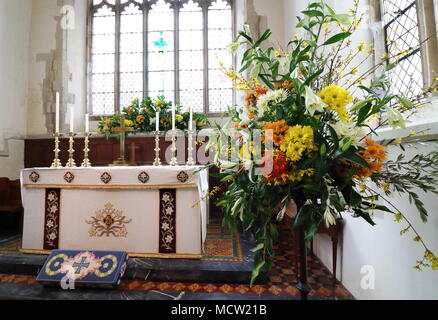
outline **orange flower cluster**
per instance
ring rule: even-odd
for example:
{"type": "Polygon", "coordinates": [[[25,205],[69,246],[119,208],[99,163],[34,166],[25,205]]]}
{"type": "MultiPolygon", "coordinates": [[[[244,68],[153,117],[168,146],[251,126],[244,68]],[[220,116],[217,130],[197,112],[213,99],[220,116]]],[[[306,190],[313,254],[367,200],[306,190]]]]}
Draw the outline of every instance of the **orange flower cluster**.
{"type": "Polygon", "coordinates": [[[245,129],[249,126],[245,124],[241,125],[241,121],[239,122],[235,122],[234,125],[234,129],[236,129],[236,130],[240,128],[241,129],[245,129]]]}
{"type": "Polygon", "coordinates": [[[245,96],[245,100],[248,104],[255,103],[257,102],[257,98],[255,94],[253,93],[248,93],[246,97],[245,96]]]}
{"type": "MultiPolygon", "coordinates": [[[[274,134],[273,135],[273,142],[275,146],[280,146],[282,143],[284,139],[284,135],[285,133],[290,127],[287,125],[285,120],[280,120],[282,121],[274,122],[269,122],[264,126],[264,130],[272,130],[274,134]]],[[[262,140],[265,144],[266,143],[267,139],[264,133],[262,136],[262,140]]]]}
{"type": "Polygon", "coordinates": [[[295,93],[295,91],[293,87],[293,83],[291,81],[287,80],[284,80],[286,81],[276,83],[274,87],[275,90],[282,89],[288,90],[291,93],[295,93]]]}
{"type": "Polygon", "coordinates": [[[367,138],[365,141],[366,147],[364,151],[359,152],[360,156],[367,161],[371,168],[364,167],[362,166],[357,174],[358,176],[367,177],[371,176],[375,172],[380,172],[383,168],[383,164],[386,159],[386,152],[384,147],[376,142],[370,138],[367,138]]]}
{"type": "Polygon", "coordinates": [[[253,90],[255,91],[250,92],[246,95],[245,100],[248,106],[253,105],[251,104],[256,104],[258,99],[260,95],[263,95],[267,93],[268,91],[268,89],[264,88],[257,88],[253,90]]]}
{"type": "Polygon", "coordinates": [[[266,153],[264,159],[262,167],[262,173],[264,173],[265,180],[268,185],[283,185],[287,184],[289,180],[288,169],[288,164],[287,160],[285,156],[281,151],[277,153],[272,158],[272,151],[266,153]],[[272,172],[268,172],[266,171],[272,167],[272,172]]]}
{"type": "Polygon", "coordinates": [[[267,93],[268,91],[268,89],[264,88],[258,88],[254,90],[256,91],[255,92],[260,95],[263,95],[267,93]]]}
{"type": "Polygon", "coordinates": [[[142,115],[140,115],[136,117],[136,122],[139,124],[141,124],[145,122],[145,117],[142,115]]]}

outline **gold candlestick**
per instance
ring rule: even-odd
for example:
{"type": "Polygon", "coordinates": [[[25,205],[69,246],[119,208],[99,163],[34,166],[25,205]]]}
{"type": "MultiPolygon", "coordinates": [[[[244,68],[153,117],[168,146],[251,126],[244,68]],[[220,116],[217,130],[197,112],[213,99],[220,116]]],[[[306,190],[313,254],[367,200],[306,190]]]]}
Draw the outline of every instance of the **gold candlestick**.
{"type": "Polygon", "coordinates": [[[176,132],[174,129],[172,132],[172,146],[171,150],[172,152],[172,156],[170,164],[172,166],[176,166],[178,165],[178,161],[176,157],[176,150],[177,152],[176,143],[176,132]]]}
{"type": "Polygon", "coordinates": [[[193,139],[194,131],[190,130],[189,132],[188,130],[188,157],[187,166],[194,166],[195,164],[195,162],[193,156],[193,149],[194,151],[193,144],[193,139]]]}
{"type": "Polygon", "coordinates": [[[60,138],[63,135],[59,133],[55,133],[54,135],[55,139],[54,159],[54,160],[51,166],[51,168],[58,168],[62,167],[62,164],[59,158],[60,148],[59,150],[60,138]]]}
{"type": "Polygon", "coordinates": [[[76,167],[76,164],[73,157],[74,155],[75,150],[73,149],[74,143],[74,138],[76,135],[75,133],[71,132],[69,134],[69,151],[68,149],[69,155],[69,159],[65,167],[72,168],[76,167]]]}
{"type": "Polygon", "coordinates": [[[91,133],[87,132],[85,133],[84,134],[85,140],[84,142],[85,146],[83,152],[84,150],[84,159],[82,163],[81,167],[88,168],[86,167],[91,167],[91,163],[88,156],[89,156],[89,150],[90,152],[89,145],[89,138],[91,135],[91,133]]]}
{"type": "Polygon", "coordinates": [[[160,155],[160,131],[156,131],[154,132],[155,136],[155,160],[153,164],[155,166],[161,166],[160,155]]]}

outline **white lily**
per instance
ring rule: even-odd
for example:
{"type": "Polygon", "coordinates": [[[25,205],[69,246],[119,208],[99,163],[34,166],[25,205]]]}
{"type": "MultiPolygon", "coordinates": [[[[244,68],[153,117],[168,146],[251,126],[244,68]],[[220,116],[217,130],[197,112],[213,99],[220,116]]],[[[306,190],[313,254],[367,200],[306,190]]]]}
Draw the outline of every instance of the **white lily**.
{"type": "Polygon", "coordinates": [[[387,115],[389,124],[395,129],[395,128],[399,127],[403,129],[406,129],[406,121],[403,116],[400,112],[392,108],[393,107],[386,106],[387,115]]]}
{"type": "Polygon", "coordinates": [[[331,214],[330,205],[328,205],[323,217],[324,219],[325,224],[327,228],[330,228],[330,226],[335,225],[336,225],[336,220],[332,213],[331,214]]]}
{"type": "Polygon", "coordinates": [[[327,107],[327,105],[322,101],[320,97],[319,97],[314,93],[310,87],[306,86],[305,89],[305,95],[304,93],[306,108],[310,115],[312,116],[314,115],[316,111],[321,112],[323,112],[325,107],[327,107]]]}
{"type": "Polygon", "coordinates": [[[236,53],[238,49],[240,44],[237,42],[233,42],[229,44],[225,47],[229,50],[229,52],[232,54],[236,53]]]}

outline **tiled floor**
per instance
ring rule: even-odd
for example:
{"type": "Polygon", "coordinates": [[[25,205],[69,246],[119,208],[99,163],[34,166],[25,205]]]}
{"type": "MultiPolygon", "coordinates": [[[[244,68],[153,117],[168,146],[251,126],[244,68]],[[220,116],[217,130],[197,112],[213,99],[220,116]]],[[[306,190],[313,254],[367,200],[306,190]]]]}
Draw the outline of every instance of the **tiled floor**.
{"type": "MultiPolygon", "coordinates": [[[[294,252],[286,230],[281,229],[280,234],[280,243],[277,249],[277,256],[275,260],[273,269],[269,272],[269,282],[265,285],[259,285],[251,287],[247,284],[186,283],[139,281],[123,281],[119,289],[112,293],[116,295],[118,291],[121,297],[131,296],[140,298],[148,296],[146,292],[162,292],[178,298],[183,292],[185,299],[236,299],[240,298],[245,299],[286,299],[295,299],[299,297],[299,292],[296,288],[296,275],[294,269],[294,252]]],[[[354,299],[352,295],[337,281],[333,279],[332,275],[319,259],[308,257],[309,283],[312,288],[309,297],[316,299],[354,299]]],[[[9,275],[0,275],[0,292],[8,287],[10,291],[15,283],[18,295],[23,290],[22,286],[27,285],[29,289],[33,288],[45,297],[52,297],[55,289],[46,289],[42,290],[40,285],[35,280],[35,276],[9,275]]],[[[95,299],[105,299],[111,293],[102,291],[93,294],[95,299]]],[[[88,293],[75,292],[75,295],[80,298],[88,293]]]]}

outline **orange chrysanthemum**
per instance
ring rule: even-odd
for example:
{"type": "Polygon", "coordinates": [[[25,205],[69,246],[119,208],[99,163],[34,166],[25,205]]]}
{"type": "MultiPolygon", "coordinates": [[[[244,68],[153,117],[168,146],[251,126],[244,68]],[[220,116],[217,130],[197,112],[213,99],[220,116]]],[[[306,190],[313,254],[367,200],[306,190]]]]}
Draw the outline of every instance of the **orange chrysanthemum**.
{"type": "Polygon", "coordinates": [[[386,159],[386,152],[384,147],[376,142],[370,138],[367,138],[365,141],[366,148],[358,154],[369,164],[370,168],[364,167],[362,166],[357,174],[358,176],[367,177],[371,176],[374,172],[380,172],[383,168],[383,164],[386,159]]]}
{"type": "MultiPolygon", "coordinates": [[[[289,126],[287,125],[285,120],[280,120],[282,121],[274,122],[269,122],[264,126],[264,130],[272,130],[273,132],[273,141],[274,145],[278,146],[282,144],[284,137],[285,132],[289,129],[289,126]]],[[[262,136],[262,140],[265,144],[267,142],[265,133],[262,136]]]]}
{"type": "Polygon", "coordinates": [[[264,173],[264,177],[267,184],[272,185],[272,184],[277,185],[282,185],[287,184],[289,180],[288,171],[288,163],[284,153],[280,152],[276,154],[272,158],[272,151],[266,153],[264,159],[262,167],[262,172],[264,173]],[[270,170],[270,172],[267,171],[270,170]]]}

